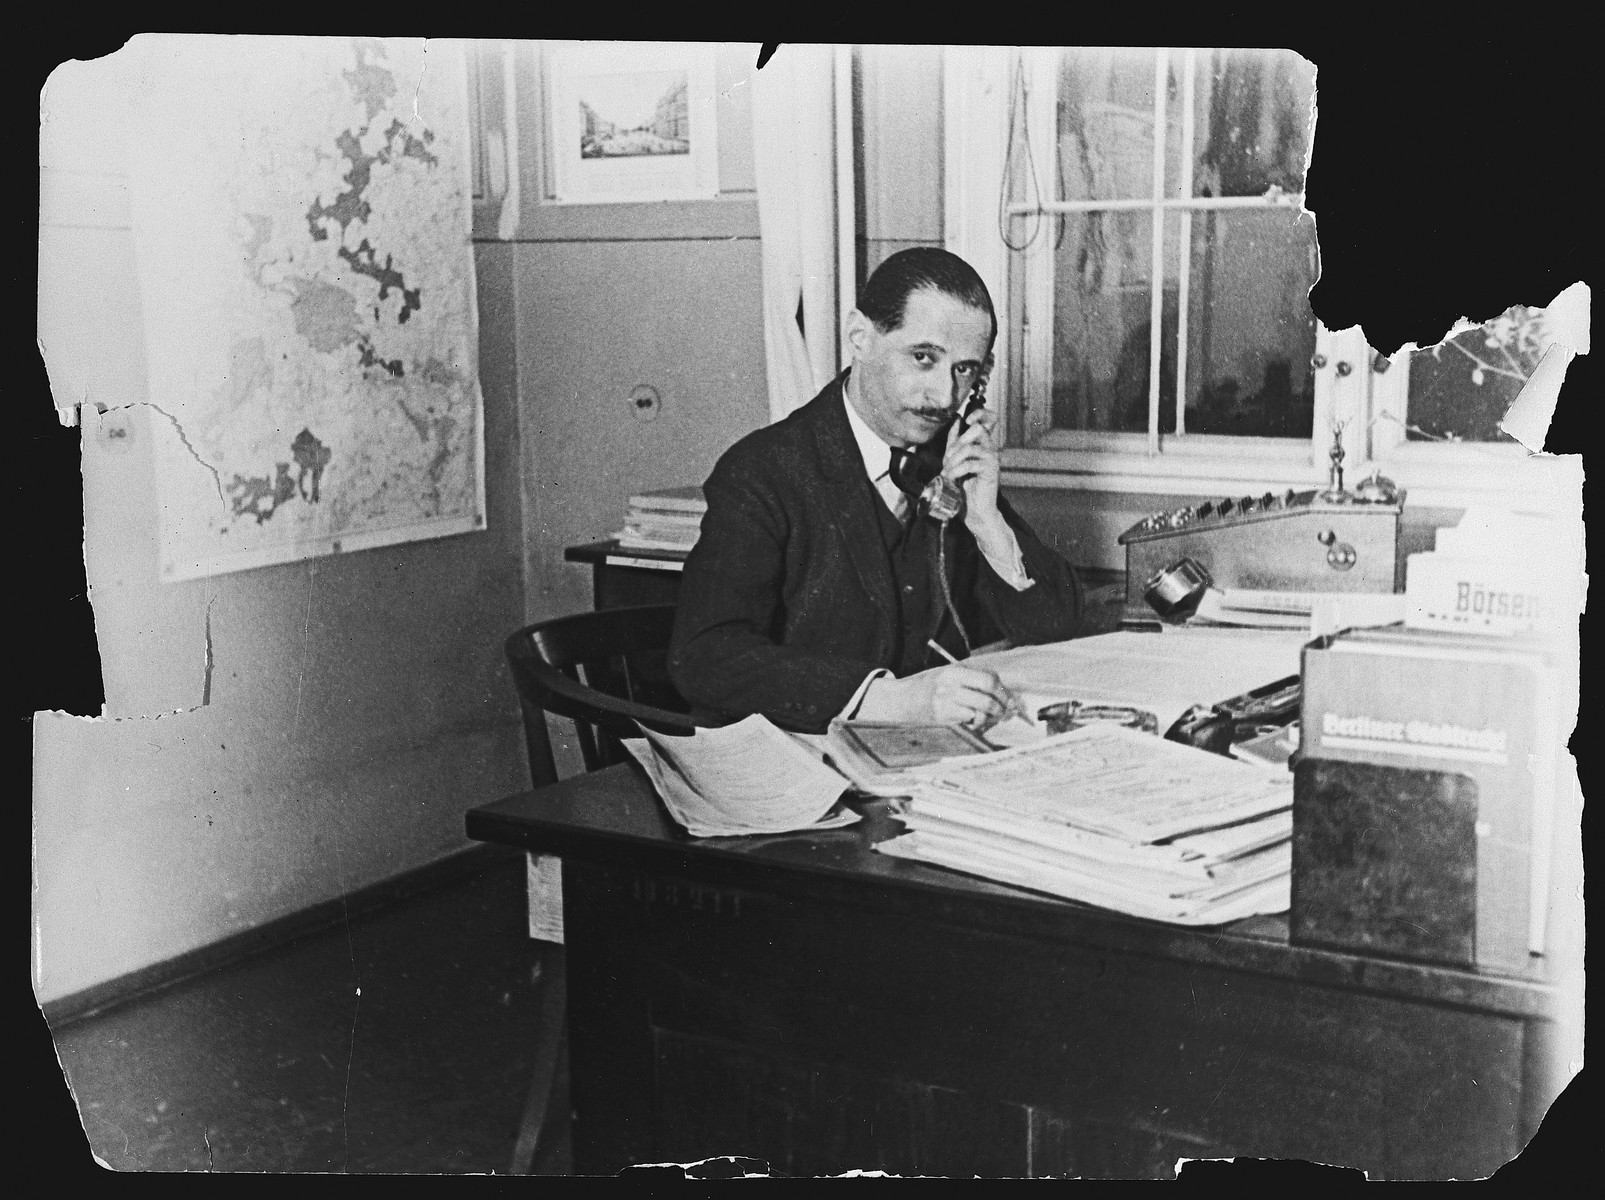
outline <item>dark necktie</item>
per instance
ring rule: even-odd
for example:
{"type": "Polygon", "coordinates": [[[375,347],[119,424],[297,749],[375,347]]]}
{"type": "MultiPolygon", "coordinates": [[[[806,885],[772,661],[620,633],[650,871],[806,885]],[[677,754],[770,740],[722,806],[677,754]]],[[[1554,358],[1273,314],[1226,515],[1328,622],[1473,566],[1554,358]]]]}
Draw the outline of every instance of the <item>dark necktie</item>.
{"type": "Polygon", "coordinates": [[[913,456],[911,451],[902,448],[892,447],[890,453],[889,476],[897,488],[911,499],[917,499],[923,491],[923,487],[906,464],[913,456]]]}

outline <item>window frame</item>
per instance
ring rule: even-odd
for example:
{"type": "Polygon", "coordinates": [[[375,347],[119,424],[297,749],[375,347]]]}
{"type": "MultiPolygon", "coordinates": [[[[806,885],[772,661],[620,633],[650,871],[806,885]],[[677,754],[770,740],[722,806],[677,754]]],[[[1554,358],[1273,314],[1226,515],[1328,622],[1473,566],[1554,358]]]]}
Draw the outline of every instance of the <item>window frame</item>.
{"type": "MultiPolygon", "coordinates": [[[[1252,483],[1303,487],[1328,481],[1334,435],[1341,441],[1347,484],[1376,469],[1411,491],[1416,503],[1463,505],[1548,490],[1548,474],[1520,444],[1411,442],[1405,439],[1409,349],[1384,360],[1366,343],[1359,327],[1334,332],[1317,319],[1313,431],[1309,440],[1158,432],[1158,344],[1150,345],[1149,429],[1144,433],[1047,429],[1049,406],[1032,388],[1052,360],[1053,240],[1039,238],[1023,253],[1005,249],[998,228],[1001,214],[1135,210],[1156,213],[1156,227],[1180,212],[1179,245],[1188,245],[1193,211],[1302,205],[1302,196],[1191,198],[1190,160],[1184,147],[1180,200],[1164,194],[1133,200],[999,203],[1011,130],[1008,116],[1015,89],[1023,85],[1025,126],[1038,178],[1056,179],[1058,58],[1062,47],[947,47],[944,64],[945,244],[976,266],[998,302],[1005,326],[995,352],[993,403],[1006,418],[1003,483],[1088,491],[1205,492],[1252,483]],[[1008,326],[1017,301],[1024,316],[1017,329],[1008,326]]],[[[1155,47],[1155,104],[1164,103],[1172,55],[1183,54],[1182,122],[1191,127],[1197,58],[1192,48],[1155,47]]],[[[1155,138],[1155,193],[1166,190],[1164,137],[1155,138]]],[[[1154,278],[1164,280],[1163,257],[1170,238],[1153,238],[1154,278]]],[[[1180,287],[1188,286],[1188,255],[1181,254],[1176,273],[1180,287]]],[[[1186,322],[1177,319],[1178,355],[1185,355],[1186,322]]],[[[1178,429],[1185,431],[1184,399],[1177,394],[1178,429]]],[[[1151,308],[1160,308],[1163,285],[1151,288],[1151,308]]]]}

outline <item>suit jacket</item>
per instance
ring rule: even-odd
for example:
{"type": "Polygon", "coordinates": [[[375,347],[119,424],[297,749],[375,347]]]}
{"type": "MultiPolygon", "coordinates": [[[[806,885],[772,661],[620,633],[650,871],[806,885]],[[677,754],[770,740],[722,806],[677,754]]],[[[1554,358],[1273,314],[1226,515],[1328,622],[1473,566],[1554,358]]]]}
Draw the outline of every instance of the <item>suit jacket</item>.
{"type": "MultiPolygon", "coordinates": [[[[804,407],[740,440],[722,456],[704,486],[707,506],[698,541],[685,565],[669,659],[670,676],[700,724],[719,725],[759,712],[782,727],[818,733],[844,707],[871,670],[891,667],[900,614],[891,563],[874,506],[883,504],[867,476],[844,409],[843,374],[804,407]]],[[[1071,566],[1044,545],[1000,496],[999,508],[1016,535],[1032,586],[1019,592],[994,572],[961,519],[949,522],[945,550],[954,604],[975,646],[1006,636],[1020,644],[1070,639],[1081,627],[1084,596],[1071,566]]],[[[936,611],[944,615],[932,635],[958,657],[964,656],[963,642],[937,591],[936,611]]]]}

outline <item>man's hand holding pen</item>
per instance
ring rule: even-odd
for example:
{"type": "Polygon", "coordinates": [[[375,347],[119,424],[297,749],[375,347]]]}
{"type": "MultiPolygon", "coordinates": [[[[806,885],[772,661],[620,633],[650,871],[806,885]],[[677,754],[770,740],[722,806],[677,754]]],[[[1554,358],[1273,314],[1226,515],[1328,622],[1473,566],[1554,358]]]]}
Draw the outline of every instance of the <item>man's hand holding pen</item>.
{"type": "Polygon", "coordinates": [[[959,662],[933,641],[932,646],[950,663],[899,679],[886,676],[869,685],[856,719],[913,724],[962,724],[981,732],[1012,715],[1028,716],[1023,704],[993,671],[969,662],[959,662]]]}
{"type": "MultiPolygon", "coordinates": [[[[1016,716],[1029,720],[1029,711],[1016,693],[1005,685],[995,673],[980,667],[981,672],[990,678],[995,688],[993,695],[994,701],[1000,698],[1004,709],[998,716],[971,723],[979,732],[1011,716],[1016,716]]],[[[959,660],[933,639],[928,639],[927,645],[954,666],[963,667],[959,660]]],[[[963,669],[974,671],[978,669],[971,666],[963,669]]]]}

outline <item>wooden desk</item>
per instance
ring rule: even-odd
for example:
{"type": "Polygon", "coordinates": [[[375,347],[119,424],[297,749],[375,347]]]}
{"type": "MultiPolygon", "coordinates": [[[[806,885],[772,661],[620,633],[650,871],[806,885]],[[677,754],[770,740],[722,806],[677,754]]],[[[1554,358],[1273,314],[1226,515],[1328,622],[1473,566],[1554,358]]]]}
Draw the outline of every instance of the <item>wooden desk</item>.
{"type": "Polygon", "coordinates": [[[469,836],[563,856],[576,1171],[609,1174],[627,1165],[744,1154],[783,1172],[814,1176],[857,1168],[940,1175],[1170,1177],[1178,1157],[1277,1157],[1362,1167],[1376,1177],[1482,1177],[1525,1146],[1558,1089],[1557,989],[1540,976],[1513,978],[1291,947],[1284,918],[1256,918],[1225,929],[1193,930],[1138,920],[872,852],[871,845],[901,829],[878,801],[858,827],[808,834],[697,841],[675,829],[633,763],[471,810],[469,836]]]}
{"type": "Polygon", "coordinates": [[[593,605],[596,609],[648,604],[677,604],[681,573],[687,553],[675,551],[623,549],[615,539],[566,548],[565,561],[591,564],[593,577],[593,605]]]}

